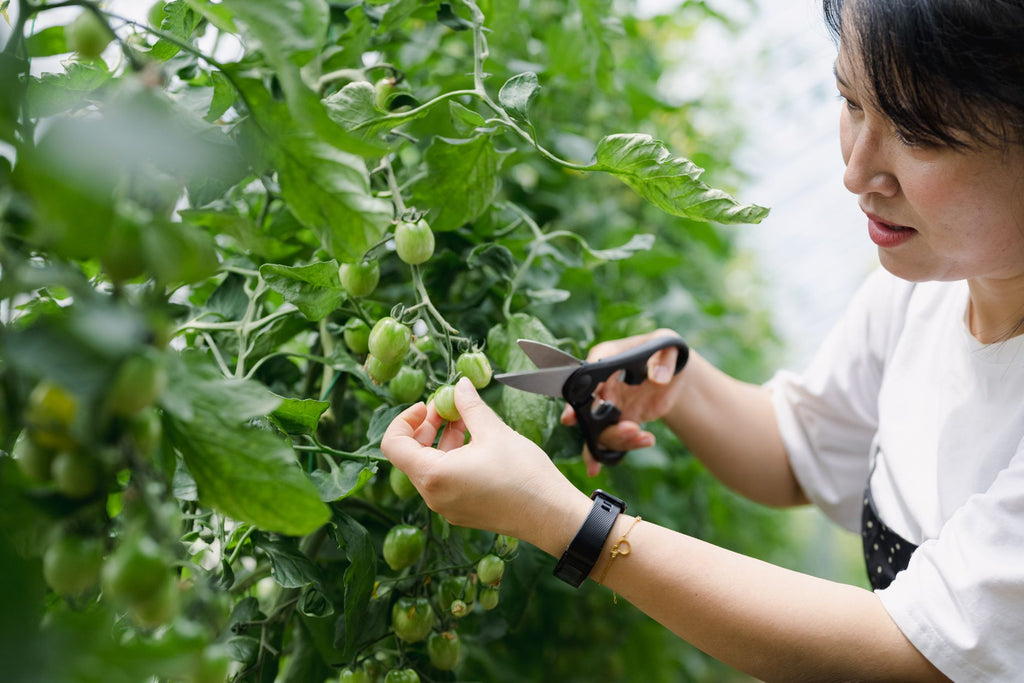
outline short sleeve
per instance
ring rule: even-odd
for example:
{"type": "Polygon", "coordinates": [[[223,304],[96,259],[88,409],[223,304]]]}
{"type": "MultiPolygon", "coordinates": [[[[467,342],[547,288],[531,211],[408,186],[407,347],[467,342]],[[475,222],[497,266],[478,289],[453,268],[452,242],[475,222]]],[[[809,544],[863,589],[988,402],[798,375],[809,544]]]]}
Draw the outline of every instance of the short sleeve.
{"type": "Polygon", "coordinates": [[[907,568],[886,589],[876,592],[892,619],[917,649],[942,672],[957,682],[1024,680],[1024,561],[1024,450],[1019,446],[1009,466],[998,475],[986,492],[974,495],[948,519],[937,538],[926,541],[915,552],[907,568]]]}
{"type": "Polygon", "coordinates": [[[859,528],[863,492],[869,475],[872,444],[878,427],[878,399],[885,363],[901,331],[913,286],[878,268],[860,287],[841,319],[832,329],[805,372],[801,374],[785,371],[778,372],[766,385],[771,391],[777,422],[795,476],[809,500],[840,525],[853,531],[859,528]]]}

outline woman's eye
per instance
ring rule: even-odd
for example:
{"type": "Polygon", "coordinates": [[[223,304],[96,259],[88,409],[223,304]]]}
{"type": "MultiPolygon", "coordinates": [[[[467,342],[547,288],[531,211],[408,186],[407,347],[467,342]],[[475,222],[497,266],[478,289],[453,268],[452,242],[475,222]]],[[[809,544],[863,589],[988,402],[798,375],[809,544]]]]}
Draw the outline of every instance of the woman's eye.
{"type": "Polygon", "coordinates": [[[860,111],[861,107],[857,103],[843,95],[839,93],[838,97],[844,104],[844,105],[849,111],[856,112],[860,111]]]}

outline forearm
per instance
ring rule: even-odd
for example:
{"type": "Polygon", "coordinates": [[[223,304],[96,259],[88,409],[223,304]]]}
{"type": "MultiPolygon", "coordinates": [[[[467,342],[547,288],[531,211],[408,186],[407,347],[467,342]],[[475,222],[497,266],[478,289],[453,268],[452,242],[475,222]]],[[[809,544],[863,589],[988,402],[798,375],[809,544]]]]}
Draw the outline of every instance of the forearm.
{"type": "MultiPolygon", "coordinates": [[[[590,577],[595,580],[602,578],[605,585],[685,640],[730,666],[767,681],[828,681],[873,680],[914,681],[945,680],[902,635],[872,592],[786,570],[642,521],[628,532],[629,554],[619,556],[608,566],[610,545],[622,537],[634,519],[621,514],[590,577]]],[[[564,550],[553,538],[547,551],[557,556],[564,550]]]]}
{"type": "Polygon", "coordinates": [[[669,427],[721,482],[752,500],[774,506],[788,506],[804,504],[807,500],[793,474],[777,424],[769,393],[761,387],[737,380],[720,371],[696,353],[691,353],[690,359],[679,380],[679,387],[672,407],[663,420],[669,427]]]}

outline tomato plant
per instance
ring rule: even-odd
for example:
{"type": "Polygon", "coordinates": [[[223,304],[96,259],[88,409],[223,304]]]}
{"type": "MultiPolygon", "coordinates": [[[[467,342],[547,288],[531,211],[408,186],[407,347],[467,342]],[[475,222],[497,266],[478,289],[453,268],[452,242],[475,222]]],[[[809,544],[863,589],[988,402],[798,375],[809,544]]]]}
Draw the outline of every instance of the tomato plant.
{"type": "Polygon", "coordinates": [[[341,680],[588,680],[619,670],[653,682],[666,670],[698,675],[712,666],[628,609],[614,613],[598,589],[570,596],[550,579],[551,561],[515,539],[453,526],[433,512],[379,452],[381,433],[403,406],[431,395],[446,419],[456,419],[451,386],[465,375],[509,425],[543,446],[580,487],[614,486],[651,519],[738,547],[768,543],[774,528],[745,507],[737,513],[670,437],[595,483],[583,477],[578,433],[558,425],[559,401],[497,386],[491,372],[532,369],[515,340],[530,337],[582,357],[594,341],[671,326],[736,375],[756,376],[769,328],[741,281],[730,225],[759,222],[766,211],[704,181],[734,190],[742,178],[729,164],[737,131],[706,128],[718,104],[673,102],[659,89],[665,46],[685,39],[699,22],[720,20],[711,3],[691,3],[677,16],[641,20],[630,5],[589,0],[328,2],[324,0],[173,0],[131,10],[128,3],[0,1],[11,27],[0,36],[0,534],[0,619],[10,680],[310,682],[341,680]],[[563,618],[580,610],[588,615],[566,641],[563,618]],[[628,647],[600,646],[627,637],[628,647]]]}

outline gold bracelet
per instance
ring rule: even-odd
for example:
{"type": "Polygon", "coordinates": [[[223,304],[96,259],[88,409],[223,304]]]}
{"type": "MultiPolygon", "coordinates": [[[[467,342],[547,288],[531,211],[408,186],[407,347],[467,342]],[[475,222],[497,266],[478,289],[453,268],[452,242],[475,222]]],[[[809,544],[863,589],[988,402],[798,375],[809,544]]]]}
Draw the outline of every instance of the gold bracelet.
{"type": "MultiPolygon", "coordinates": [[[[610,558],[606,564],[598,581],[603,586],[604,580],[613,561],[619,556],[628,556],[631,552],[631,546],[627,537],[634,527],[643,519],[639,515],[634,518],[632,523],[629,527],[616,543],[611,546],[610,553],[610,558]]],[[[617,604],[617,595],[613,590],[613,603],[617,604]]]]}

